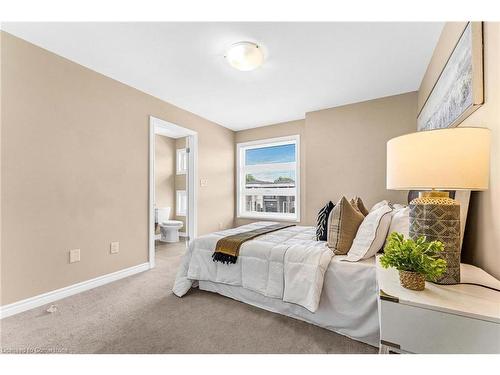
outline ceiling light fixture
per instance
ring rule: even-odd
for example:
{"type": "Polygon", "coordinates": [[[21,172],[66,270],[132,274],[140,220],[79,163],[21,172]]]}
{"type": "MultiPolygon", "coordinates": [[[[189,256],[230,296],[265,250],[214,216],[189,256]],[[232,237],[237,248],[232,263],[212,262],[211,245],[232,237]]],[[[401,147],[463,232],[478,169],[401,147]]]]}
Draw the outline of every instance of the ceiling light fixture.
{"type": "Polygon", "coordinates": [[[229,48],[225,56],[225,57],[228,62],[232,67],[241,71],[249,71],[253,70],[257,68],[262,64],[264,60],[264,56],[261,48],[256,44],[251,42],[243,41],[234,44],[229,48]]]}

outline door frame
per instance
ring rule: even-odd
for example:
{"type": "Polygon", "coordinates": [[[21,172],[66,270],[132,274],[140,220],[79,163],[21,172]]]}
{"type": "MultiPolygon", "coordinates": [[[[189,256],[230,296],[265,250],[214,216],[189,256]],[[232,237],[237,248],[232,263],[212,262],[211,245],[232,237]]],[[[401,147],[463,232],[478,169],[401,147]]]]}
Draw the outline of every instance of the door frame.
{"type": "MultiPolygon", "coordinates": [[[[154,210],[155,202],[155,134],[167,136],[173,138],[187,138],[186,147],[189,147],[188,158],[188,169],[186,183],[186,188],[188,192],[188,211],[186,219],[188,232],[188,242],[192,241],[197,235],[197,200],[198,188],[196,183],[198,176],[198,135],[195,131],[149,115],[149,186],[148,209],[149,218],[148,229],[148,249],[149,267],[154,269],[155,263],[155,214],[154,210]]],[[[175,207],[171,207],[171,212],[175,213],[175,207]]]]}

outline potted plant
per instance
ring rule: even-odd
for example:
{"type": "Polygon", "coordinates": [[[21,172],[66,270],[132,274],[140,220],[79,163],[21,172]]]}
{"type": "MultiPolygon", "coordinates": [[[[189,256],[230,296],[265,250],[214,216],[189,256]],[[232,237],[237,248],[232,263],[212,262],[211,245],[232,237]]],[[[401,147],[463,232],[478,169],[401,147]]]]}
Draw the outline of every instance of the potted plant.
{"type": "Polygon", "coordinates": [[[420,237],[416,240],[410,239],[405,239],[403,235],[394,231],[389,236],[384,250],[384,254],[380,257],[380,262],[383,268],[394,267],[399,271],[400,282],[403,287],[414,290],[424,290],[425,286],[425,279],[433,281],[443,275],[446,269],[447,265],[444,259],[439,258],[439,254],[443,251],[444,247],[443,243],[439,241],[435,241],[427,242],[425,236],[420,237]]]}

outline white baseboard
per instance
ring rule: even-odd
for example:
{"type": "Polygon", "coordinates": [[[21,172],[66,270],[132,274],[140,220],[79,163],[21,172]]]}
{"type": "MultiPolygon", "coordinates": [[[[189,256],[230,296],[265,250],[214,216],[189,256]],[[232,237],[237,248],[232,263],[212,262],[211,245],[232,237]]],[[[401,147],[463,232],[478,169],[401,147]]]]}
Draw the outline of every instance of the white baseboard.
{"type": "Polygon", "coordinates": [[[73,295],[104,285],[109,283],[150,269],[150,263],[144,263],[131,267],[98,277],[49,292],[0,307],[0,319],[20,313],[73,295]]]}
{"type": "Polygon", "coordinates": [[[186,232],[179,232],[179,236],[182,237],[187,237],[188,236],[186,232]]]}

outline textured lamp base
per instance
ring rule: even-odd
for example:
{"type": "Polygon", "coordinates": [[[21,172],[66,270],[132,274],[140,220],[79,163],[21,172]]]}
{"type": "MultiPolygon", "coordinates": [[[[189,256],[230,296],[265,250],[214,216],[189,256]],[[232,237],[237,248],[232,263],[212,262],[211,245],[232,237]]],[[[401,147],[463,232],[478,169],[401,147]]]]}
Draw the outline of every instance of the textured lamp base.
{"type": "Polygon", "coordinates": [[[460,259],[461,255],[460,236],[460,204],[456,201],[450,198],[447,192],[441,192],[433,191],[431,192],[421,192],[419,197],[410,202],[410,225],[409,234],[412,239],[416,239],[421,236],[425,236],[428,241],[441,241],[444,245],[444,250],[440,256],[447,262],[447,269],[445,274],[435,282],[442,284],[455,284],[460,282],[460,259]]]}

